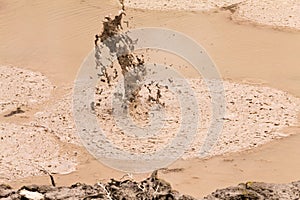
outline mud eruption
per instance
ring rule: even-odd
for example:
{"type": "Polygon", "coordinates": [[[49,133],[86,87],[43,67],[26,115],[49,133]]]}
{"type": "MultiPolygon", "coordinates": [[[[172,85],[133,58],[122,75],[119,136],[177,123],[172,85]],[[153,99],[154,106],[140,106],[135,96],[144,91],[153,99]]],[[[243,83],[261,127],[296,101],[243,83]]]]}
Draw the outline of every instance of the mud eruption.
{"type": "MultiPolygon", "coordinates": [[[[117,56],[118,62],[121,68],[121,72],[124,78],[125,100],[131,102],[135,101],[139,92],[141,89],[141,85],[139,84],[143,79],[146,74],[146,70],[144,64],[144,60],[133,53],[134,49],[134,42],[126,34],[122,34],[123,29],[122,26],[122,17],[127,14],[122,10],[113,18],[106,16],[103,22],[103,32],[96,36],[95,45],[95,53],[97,69],[100,69],[101,73],[99,75],[101,79],[109,85],[110,85],[112,79],[116,79],[118,76],[117,70],[115,68],[112,75],[109,74],[107,69],[99,59],[101,56],[101,51],[99,45],[104,45],[109,48],[111,54],[115,54],[117,56]],[[99,44],[99,38],[101,43],[99,44]]],[[[111,63],[111,68],[113,68],[113,63],[111,63]]]]}
{"type": "Polygon", "coordinates": [[[143,54],[138,56],[135,52],[134,54],[136,41],[134,41],[123,31],[122,20],[123,16],[126,16],[123,5],[121,9],[116,17],[106,16],[103,22],[103,29],[101,33],[95,36],[95,49],[96,69],[100,71],[98,75],[102,83],[106,83],[109,89],[113,84],[112,82],[119,78],[119,71],[121,72],[124,82],[124,94],[118,95],[123,98],[123,108],[126,109],[130,107],[135,109],[140,103],[140,99],[139,99],[142,88],[145,88],[148,93],[147,98],[148,103],[152,104],[165,105],[159,100],[162,96],[161,91],[162,86],[156,82],[152,82],[148,84],[143,84],[143,82],[147,73],[143,54]],[[102,51],[103,47],[107,47],[112,57],[117,56],[118,66],[114,66],[113,60],[110,60],[111,64],[106,65],[101,61],[102,51]],[[122,70],[118,70],[119,67],[122,70]]]}

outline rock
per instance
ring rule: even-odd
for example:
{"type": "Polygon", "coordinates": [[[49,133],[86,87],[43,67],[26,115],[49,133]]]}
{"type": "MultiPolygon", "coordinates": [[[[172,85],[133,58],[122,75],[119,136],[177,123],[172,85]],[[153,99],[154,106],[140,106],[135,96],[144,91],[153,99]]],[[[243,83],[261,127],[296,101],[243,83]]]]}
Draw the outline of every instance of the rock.
{"type": "Polygon", "coordinates": [[[40,200],[44,199],[44,195],[38,192],[34,192],[23,189],[21,190],[20,190],[19,194],[20,194],[22,199],[25,199],[23,198],[30,200],[40,200]]]}
{"type": "Polygon", "coordinates": [[[258,182],[249,182],[240,184],[235,187],[230,187],[223,189],[218,190],[214,192],[210,195],[204,198],[208,200],[236,200],[247,199],[251,200],[276,199],[300,199],[300,181],[289,184],[274,184],[258,182]]]}
{"type": "Polygon", "coordinates": [[[178,192],[172,189],[170,184],[163,180],[157,177],[157,172],[154,172],[150,177],[140,182],[137,182],[133,180],[118,181],[113,179],[107,183],[98,183],[93,186],[80,183],[76,183],[69,187],[64,187],[42,186],[35,185],[23,186],[20,190],[16,191],[12,190],[9,186],[0,186],[1,195],[5,194],[4,196],[0,196],[9,199],[26,199],[30,200],[51,199],[103,199],[107,200],[114,199],[124,199],[129,200],[144,199],[167,200],[194,200],[194,198],[189,196],[182,195],[178,192]]]}
{"type": "Polygon", "coordinates": [[[3,184],[1,184],[0,187],[0,198],[4,198],[8,196],[13,193],[13,191],[11,187],[7,185],[3,184]]]}
{"type": "MultiPolygon", "coordinates": [[[[177,191],[173,190],[170,184],[162,179],[159,179],[157,175],[157,170],[148,178],[139,182],[132,180],[125,180],[123,181],[111,179],[108,183],[98,183],[94,185],[88,185],[81,183],[76,183],[69,187],[40,186],[36,185],[23,186],[18,190],[13,190],[10,186],[4,185],[0,185],[0,199],[17,199],[36,200],[45,199],[49,200],[54,199],[84,199],[88,200],[93,199],[102,199],[107,200],[116,199],[137,200],[135,199],[170,200],[196,200],[193,197],[181,194],[177,191]]],[[[292,199],[300,199],[300,181],[287,184],[274,184],[258,182],[252,182],[242,183],[236,186],[229,187],[224,189],[220,189],[205,197],[204,200],[248,200],[283,199],[287,200],[292,199]]]]}

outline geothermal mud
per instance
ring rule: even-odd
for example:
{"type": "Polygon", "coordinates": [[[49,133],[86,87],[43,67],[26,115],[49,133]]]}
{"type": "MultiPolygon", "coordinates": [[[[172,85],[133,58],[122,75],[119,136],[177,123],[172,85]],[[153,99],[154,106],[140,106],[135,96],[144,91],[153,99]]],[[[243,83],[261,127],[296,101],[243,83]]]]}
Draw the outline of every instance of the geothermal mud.
{"type": "MultiPolygon", "coordinates": [[[[1,161],[0,170],[0,183],[28,176],[45,174],[45,170],[52,173],[67,173],[74,170],[77,162],[73,152],[68,152],[62,148],[61,143],[72,143],[80,146],[80,141],[76,133],[72,113],[72,85],[65,91],[66,95],[52,104],[40,106],[51,97],[51,93],[54,87],[46,77],[38,72],[34,72],[13,67],[0,67],[1,73],[0,79],[1,91],[1,116],[10,122],[0,122],[0,157],[1,161]],[[33,117],[31,121],[26,123],[14,121],[14,117],[27,115],[27,108],[40,105],[39,110],[33,117]]],[[[112,111],[111,103],[115,96],[114,88],[118,81],[122,81],[122,75],[110,81],[110,86],[100,81],[95,92],[95,114],[98,118],[99,124],[104,130],[109,141],[118,147],[132,153],[147,154],[161,149],[172,140],[181,124],[181,109],[176,97],[180,95],[180,91],[183,86],[180,79],[172,81],[171,85],[176,88],[175,92],[161,84],[141,85],[135,96],[140,96],[130,103],[128,109],[128,115],[134,123],[135,127],[127,126],[123,129],[117,124],[112,111]],[[132,136],[137,126],[145,128],[151,123],[149,111],[155,109],[159,111],[164,110],[166,115],[162,129],[154,130],[155,136],[145,137],[142,141],[132,136]]],[[[226,96],[226,116],[222,120],[224,124],[224,128],[214,146],[207,156],[218,155],[253,148],[266,143],[275,139],[288,136],[281,131],[283,129],[297,124],[297,115],[299,111],[299,99],[285,92],[265,86],[244,84],[224,81],[224,85],[226,96]]],[[[195,137],[183,156],[185,158],[198,158],[198,153],[205,139],[211,119],[211,106],[210,94],[205,83],[202,79],[187,79],[195,93],[199,109],[199,126],[195,137]]],[[[137,61],[133,66],[139,63],[137,57],[131,61],[137,61]]],[[[104,150],[103,154],[110,154],[104,150]]],[[[108,141],[98,141],[99,143],[108,141]]]]}

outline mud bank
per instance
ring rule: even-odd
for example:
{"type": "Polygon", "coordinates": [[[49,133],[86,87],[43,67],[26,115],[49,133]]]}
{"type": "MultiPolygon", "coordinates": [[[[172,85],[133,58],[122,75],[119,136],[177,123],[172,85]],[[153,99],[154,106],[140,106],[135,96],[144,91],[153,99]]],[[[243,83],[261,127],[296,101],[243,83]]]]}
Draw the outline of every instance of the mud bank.
{"type": "MultiPolygon", "coordinates": [[[[47,185],[32,185],[24,186],[17,190],[12,189],[10,186],[4,184],[0,185],[0,198],[8,200],[11,199],[26,199],[30,200],[55,199],[109,199],[107,200],[116,199],[150,199],[163,200],[167,199],[180,200],[197,200],[189,195],[184,195],[172,189],[172,186],[167,182],[157,177],[157,172],[154,172],[150,177],[139,182],[131,179],[123,180],[116,180],[112,179],[107,183],[103,183],[99,182],[94,185],[90,185],[79,183],[74,184],[69,187],[58,187],[47,185]]],[[[252,200],[275,199],[298,199],[300,196],[300,181],[287,184],[274,184],[259,182],[250,182],[242,183],[237,186],[233,186],[226,188],[217,190],[211,194],[201,199],[204,200],[232,200],[247,199],[252,200]]]]}

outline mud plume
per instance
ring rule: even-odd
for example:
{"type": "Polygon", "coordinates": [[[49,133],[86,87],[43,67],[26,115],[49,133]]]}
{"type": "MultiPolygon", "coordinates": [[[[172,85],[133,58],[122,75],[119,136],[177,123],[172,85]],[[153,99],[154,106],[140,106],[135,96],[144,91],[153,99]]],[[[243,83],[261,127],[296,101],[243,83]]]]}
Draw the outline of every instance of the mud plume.
{"type": "Polygon", "coordinates": [[[136,107],[139,101],[140,103],[139,96],[140,91],[144,88],[148,91],[147,100],[149,104],[159,104],[160,106],[164,106],[160,99],[162,96],[161,87],[164,87],[155,82],[151,82],[150,84],[142,84],[147,74],[145,63],[143,55],[138,55],[134,53],[136,41],[133,41],[126,33],[123,29],[122,22],[123,17],[126,16],[124,5],[123,1],[120,1],[122,8],[116,16],[112,17],[110,16],[106,16],[103,21],[103,28],[101,32],[95,36],[95,48],[96,68],[100,71],[99,76],[102,83],[106,83],[109,88],[112,84],[112,82],[118,78],[120,74],[118,72],[120,71],[123,77],[124,83],[124,93],[123,97],[124,103],[124,108],[131,107],[136,107]],[[116,56],[118,63],[117,67],[114,66],[112,60],[109,67],[101,62],[102,51],[102,47],[107,47],[111,56],[116,56]],[[111,68],[111,70],[107,69],[111,68]]]}
{"type": "MultiPolygon", "coordinates": [[[[96,53],[95,53],[97,69],[101,70],[100,77],[110,86],[112,79],[116,79],[119,75],[117,72],[117,69],[114,69],[112,75],[109,74],[107,69],[100,60],[101,56],[101,50],[100,45],[103,45],[107,47],[112,55],[116,55],[124,80],[125,97],[125,101],[132,102],[136,100],[139,92],[141,89],[141,85],[139,84],[143,79],[146,74],[146,71],[143,57],[140,57],[133,53],[134,49],[134,41],[125,34],[123,34],[122,19],[126,14],[124,10],[120,10],[118,15],[113,18],[109,16],[106,16],[103,22],[103,30],[100,34],[95,36],[95,49],[96,53]]],[[[111,68],[113,68],[113,63],[111,63],[111,68]]]]}

